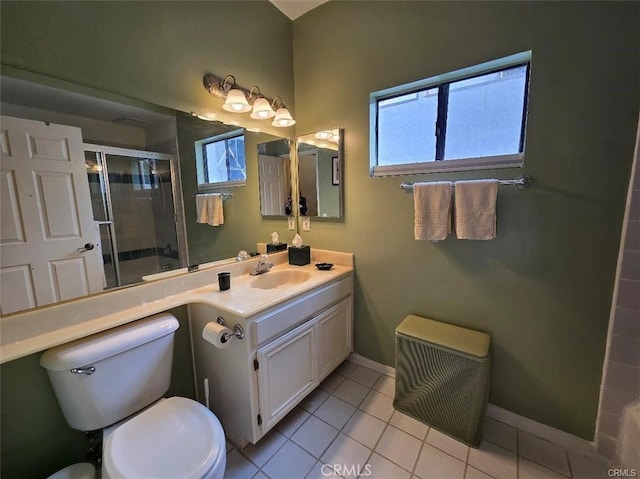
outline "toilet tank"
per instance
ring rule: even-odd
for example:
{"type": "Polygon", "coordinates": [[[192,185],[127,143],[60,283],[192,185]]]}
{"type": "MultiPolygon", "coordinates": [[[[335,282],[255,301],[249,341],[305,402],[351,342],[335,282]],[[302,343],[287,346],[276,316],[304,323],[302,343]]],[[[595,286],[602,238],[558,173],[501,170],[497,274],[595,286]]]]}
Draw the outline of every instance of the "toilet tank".
{"type": "Polygon", "coordinates": [[[66,420],[72,428],[83,431],[97,430],[112,424],[142,409],[161,397],[168,390],[170,383],[174,334],[179,325],[175,317],[166,312],[96,334],[48,350],[40,357],[40,363],[46,370],[66,420]]]}

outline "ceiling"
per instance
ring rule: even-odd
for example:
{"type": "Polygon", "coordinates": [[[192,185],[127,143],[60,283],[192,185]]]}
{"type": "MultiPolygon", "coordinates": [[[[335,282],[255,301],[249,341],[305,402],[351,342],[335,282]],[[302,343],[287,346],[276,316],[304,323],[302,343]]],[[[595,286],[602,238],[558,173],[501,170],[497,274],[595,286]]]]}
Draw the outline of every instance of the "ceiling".
{"type": "Polygon", "coordinates": [[[9,77],[1,76],[0,81],[1,101],[4,103],[68,114],[70,115],[143,128],[159,124],[171,119],[170,116],[140,108],[47,86],[9,77]]]}
{"type": "Polygon", "coordinates": [[[294,20],[311,10],[324,3],[329,0],[269,0],[274,5],[283,13],[292,20],[294,20]]]}

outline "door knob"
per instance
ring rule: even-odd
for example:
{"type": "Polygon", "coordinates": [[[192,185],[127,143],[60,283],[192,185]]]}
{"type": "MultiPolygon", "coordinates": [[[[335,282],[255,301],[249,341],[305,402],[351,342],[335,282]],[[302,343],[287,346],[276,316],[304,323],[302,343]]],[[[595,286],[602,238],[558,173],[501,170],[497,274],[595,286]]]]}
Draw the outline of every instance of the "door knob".
{"type": "Polygon", "coordinates": [[[95,247],[95,245],[91,243],[86,243],[82,248],[78,248],[76,251],[89,251],[94,249],[95,247]]]}

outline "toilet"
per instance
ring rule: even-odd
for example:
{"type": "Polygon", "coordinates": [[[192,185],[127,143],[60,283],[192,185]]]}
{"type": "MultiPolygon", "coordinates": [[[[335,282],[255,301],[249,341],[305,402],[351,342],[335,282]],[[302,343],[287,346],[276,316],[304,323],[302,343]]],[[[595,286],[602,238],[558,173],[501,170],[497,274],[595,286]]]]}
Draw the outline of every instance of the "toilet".
{"type": "Polygon", "coordinates": [[[72,428],[83,431],[103,430],[102,479],[127,479],[140,477],[161,477],[169,479],[223,479],[226,463],[226,443],[223,429],[217,417],[199,402],[181,397],[162,398],[170,383],[174,333],[180,325],[174,316],[164,313],[140,320],[50,349],[41,356],[40,363],[46,370],[66,420],[72,428]]]}

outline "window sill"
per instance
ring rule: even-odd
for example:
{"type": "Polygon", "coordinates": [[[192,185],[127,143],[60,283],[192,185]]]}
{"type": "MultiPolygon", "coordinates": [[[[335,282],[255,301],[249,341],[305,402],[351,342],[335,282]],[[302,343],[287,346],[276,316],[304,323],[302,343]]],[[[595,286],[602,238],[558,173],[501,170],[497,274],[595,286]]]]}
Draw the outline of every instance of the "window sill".
{"type": "Polygon", "coordinates": [[[211,190],[223,188],[237,187],[246,186],[246,180],[242,180],[240,181],[230,181],[226,182],[208,183],[198,184],[198,191],[203,190],[211,190]]]}
{"type": "Polygon", "coordinates": [[[522,167],[524,163],[524,153],[488,157],[460,159],[454,160],[434,161],[418,163],[411,163],[394,165],[372,166],[370,173],[370,177],[398,176],[403,175],[422,174],[461,171],[484,170],[506,168],[522,167]]]}

